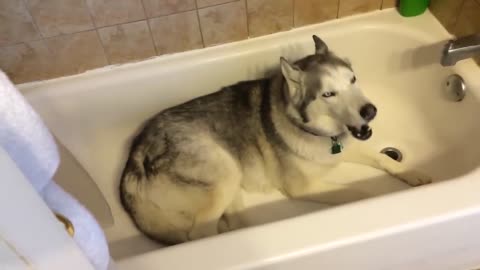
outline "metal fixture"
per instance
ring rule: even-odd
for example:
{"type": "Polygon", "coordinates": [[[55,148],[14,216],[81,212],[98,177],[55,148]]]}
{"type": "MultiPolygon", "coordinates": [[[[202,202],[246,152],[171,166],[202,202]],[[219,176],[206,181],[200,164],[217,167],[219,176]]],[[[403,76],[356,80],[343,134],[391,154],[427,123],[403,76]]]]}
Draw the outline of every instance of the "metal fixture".
{"type": "Polygon", "coordinates": [[[465,83],[463,79],[460,75],[456,74],[451,74],[447,79],[445,83],[445,91],[448,98],[453,101],[457,102],[461,101],[465,98],[466,92],[466,87],[465,83]]]}
{"type": "Polygon", "coordinates": [[[473,56],[480,55],[480,34],[475,34],[469,36],[463,37],[448,41],[443,52],[441,63],[444,66],[451,66],[455,65],[457,61],[473,57],[473,56]]]}
{"type": "Polygon", "coordinates": [[[396,148],[392,147],[386,147],[380,151],[381,153],[386,155],[396,161],[401,162],[403,158],[401,151],[396,148]]]}

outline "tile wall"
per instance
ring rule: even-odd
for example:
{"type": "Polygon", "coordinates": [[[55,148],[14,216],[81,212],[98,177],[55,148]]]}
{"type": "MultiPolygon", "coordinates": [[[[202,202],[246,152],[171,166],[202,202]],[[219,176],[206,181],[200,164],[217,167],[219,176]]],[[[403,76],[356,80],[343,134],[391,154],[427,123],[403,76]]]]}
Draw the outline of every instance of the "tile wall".
{"type": "Polygon", "coordinates": [[[201,48],[263,35],[346,16],[394,6],[396,0],[0,0],[0,67],[17,83],[46,79],[79,73],[107,65],[138,61],[158,55],[167,54],[201,48]]]}
{"type": "MultiPolygon", "coordinates": [[[[459,37],[478,33],[480,35],[480,0],[431,0],[430,10],[439,20],[449,32],[459,37]]],[[[474,59],[480,64],[480,56],[474,59]]]]}

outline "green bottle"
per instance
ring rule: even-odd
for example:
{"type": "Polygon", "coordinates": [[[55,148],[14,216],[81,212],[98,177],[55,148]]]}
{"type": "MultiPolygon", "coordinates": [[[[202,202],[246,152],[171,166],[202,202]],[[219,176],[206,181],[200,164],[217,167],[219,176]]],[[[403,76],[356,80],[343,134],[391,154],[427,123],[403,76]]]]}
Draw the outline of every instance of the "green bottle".
{"type": "Polygon", "coordinates": [[[428,0],[400,0],[399,7],[399,11],[402,16],[406,17],[410,17],[419,15],[423,13],[424,13],[428,6],[430,1],[428,0]]]}

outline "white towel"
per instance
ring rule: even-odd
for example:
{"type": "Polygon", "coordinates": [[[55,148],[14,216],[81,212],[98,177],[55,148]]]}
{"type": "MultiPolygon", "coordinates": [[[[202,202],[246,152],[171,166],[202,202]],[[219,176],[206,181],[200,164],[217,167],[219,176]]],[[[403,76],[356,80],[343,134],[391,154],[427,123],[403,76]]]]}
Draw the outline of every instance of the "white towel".
{"type": "Polygon", "coordinates": [[[42,193],[43,197],[50,209],[57,213],[61,214],[66,217],[71,221],[75,228],[74,239],[78,245],[89,259],[96,269],[101,270],[107,269],[110,257],[106,240],[102,230],[96,223],[94,217],[75,199],[67,193],[52,180],[44,189],[42,193]]]}
{"type": "Polygon", "coordinates": [[[40,118],[29,105],[4,73],[0,71],[0,143],[37,191],[42,190],[51,180],[59,164],[59,157],[56,145],[50,133],[44,125],[40,118]]]}
{"type": "Polygon", "coordinates": [[[74,239],[79,247],[86,255],[97,270],[107,270],[110,259],[107,243],[104,235],[96,220],[81,204],[51,180],[59,164],[59,156],[57,148],[52,136],[38,115],[25,100],[5,74],[0,71],[0,144],[5,150],[51,209],[67,217],[72,223],[75,229],[74,239]]]}

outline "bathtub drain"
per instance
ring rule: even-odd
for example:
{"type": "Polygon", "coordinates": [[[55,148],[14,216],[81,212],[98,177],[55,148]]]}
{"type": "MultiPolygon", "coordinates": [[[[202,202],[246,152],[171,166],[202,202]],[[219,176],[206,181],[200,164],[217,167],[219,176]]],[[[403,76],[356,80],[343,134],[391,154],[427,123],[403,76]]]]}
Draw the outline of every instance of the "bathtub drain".
{"type": "Polygon", "coordinates": [[[399,162],[401,162],[403,158],[401,151],[396,148],[392,147],[387,147],[383,149],[380,152],[399,162]]]}

